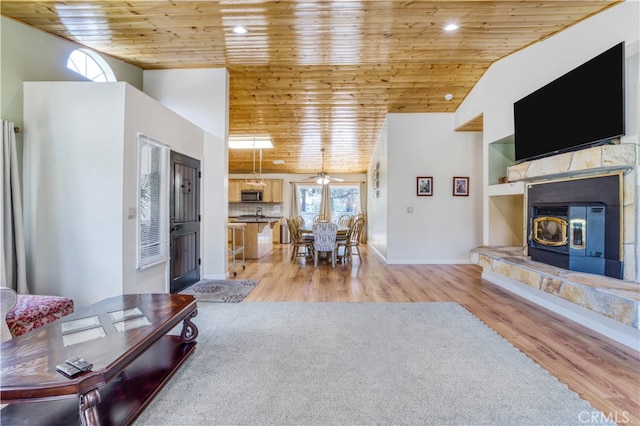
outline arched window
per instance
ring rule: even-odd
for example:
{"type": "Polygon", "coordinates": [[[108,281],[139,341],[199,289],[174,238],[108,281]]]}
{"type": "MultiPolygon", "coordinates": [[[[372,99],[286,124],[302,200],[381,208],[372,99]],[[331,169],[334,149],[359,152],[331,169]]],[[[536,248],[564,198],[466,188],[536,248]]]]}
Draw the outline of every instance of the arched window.
{"type": "Polygon", "coordinates": [[[81,48],[75,50],[69,55],[67,63],[67,68],[95,82],[116,82],[115,74],[107,63],[101,56],[90,50],[81,48]]]}

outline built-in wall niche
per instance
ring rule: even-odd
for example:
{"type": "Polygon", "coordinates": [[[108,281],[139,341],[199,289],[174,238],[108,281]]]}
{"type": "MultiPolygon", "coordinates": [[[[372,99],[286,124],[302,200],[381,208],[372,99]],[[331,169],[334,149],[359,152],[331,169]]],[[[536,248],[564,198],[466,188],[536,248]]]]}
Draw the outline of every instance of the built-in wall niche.
{"type": "Polygon", "coordinates": [[[502,183],[501,179],[506,178],[507,174],[507,168],[515,164],[515,140],[514,135],[509,135],[488,145],[488,185],[494,185],[502,183]]]}
{"type": "Polygon", "coordinates": [[[376,162],[372,167],[370,175],[370,180],[371,186],[373,193],[373,197],[375,198],[379,198],[380,194],[380,177],[379,162],[376,162]]]}
{"type": "Polygon", "coordinates": [[[488,246],[506,246],[525,247],[524,237],[525,222],[524,213],[524,197],[520,194],[489,197],[489,210],[488,214],[489,224],[488,246]]]}

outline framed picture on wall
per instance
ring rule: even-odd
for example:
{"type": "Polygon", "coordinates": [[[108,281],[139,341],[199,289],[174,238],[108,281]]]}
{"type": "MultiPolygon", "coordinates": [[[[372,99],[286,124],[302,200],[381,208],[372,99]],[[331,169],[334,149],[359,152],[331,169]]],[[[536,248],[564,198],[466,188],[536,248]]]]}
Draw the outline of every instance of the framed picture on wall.
{"type": "Polygon", "coordinates": [[[469,177],[453,177],[453,196],[469,196],[469,177]]]}
{"type": "Polygon", "coordinates": [[[417,196],[433,196],[433,177],[417,177],[417,196]]]}

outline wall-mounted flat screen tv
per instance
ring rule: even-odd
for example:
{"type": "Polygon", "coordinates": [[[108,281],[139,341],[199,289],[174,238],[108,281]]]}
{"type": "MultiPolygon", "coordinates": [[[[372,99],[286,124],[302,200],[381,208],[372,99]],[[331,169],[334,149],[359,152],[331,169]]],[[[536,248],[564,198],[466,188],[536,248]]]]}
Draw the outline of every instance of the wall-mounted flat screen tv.
{"type": "Polygon", "coordinates": [[[587,147],[625,135],[624,94],[624,41],[532,93],[514,103],[515,145],[515,161],[520,162],[587,147]]]}

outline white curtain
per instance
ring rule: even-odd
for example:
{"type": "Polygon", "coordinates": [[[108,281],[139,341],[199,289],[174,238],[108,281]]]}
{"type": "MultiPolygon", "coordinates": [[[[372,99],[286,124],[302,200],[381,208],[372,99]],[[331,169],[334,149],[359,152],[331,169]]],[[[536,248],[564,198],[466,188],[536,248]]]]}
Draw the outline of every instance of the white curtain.
{"type": "Polygon", "coordinates": [[[13,122],[2,120],[2,145],[0,163],[0,181],[2,188],[2,199],[0,207],[0,220],[2,228],[2,244],[0,248],[0,286],[14,288],[18,293],[29,294],[26,278],[26,261],[23,222],[21,193],[16,146],[15,126],[13,122]]]}
{"type": "Polygon", "coordinates": [[[322,185],[322,190],[320,208],[319,214],[324,216],[328,218],[329,222],[332,222],[331,205],[331,192],[330,185],[331,184],[327,183],[322,185]]]}
{"type": "MultiPolygon", "coordinates": [[[[366,221],[367,215],[366,209],[367,203],[367,186],[366,182],[360,182],[359,189],[360,202],[359,203],[359,213],[363,213],[366,221]]],[[[360,242],[365,243],[367,242],[367,226],[365,221],[365,227],[361,230],[360,242]]]]}
{"type": "Polygon", "coordinates": [[[292,217],[299,216],[300,214],[299,191],[298,184],[294,182],[292,182],[292,191],[291,202],[290,215],[288,216],[292,217]]]}

